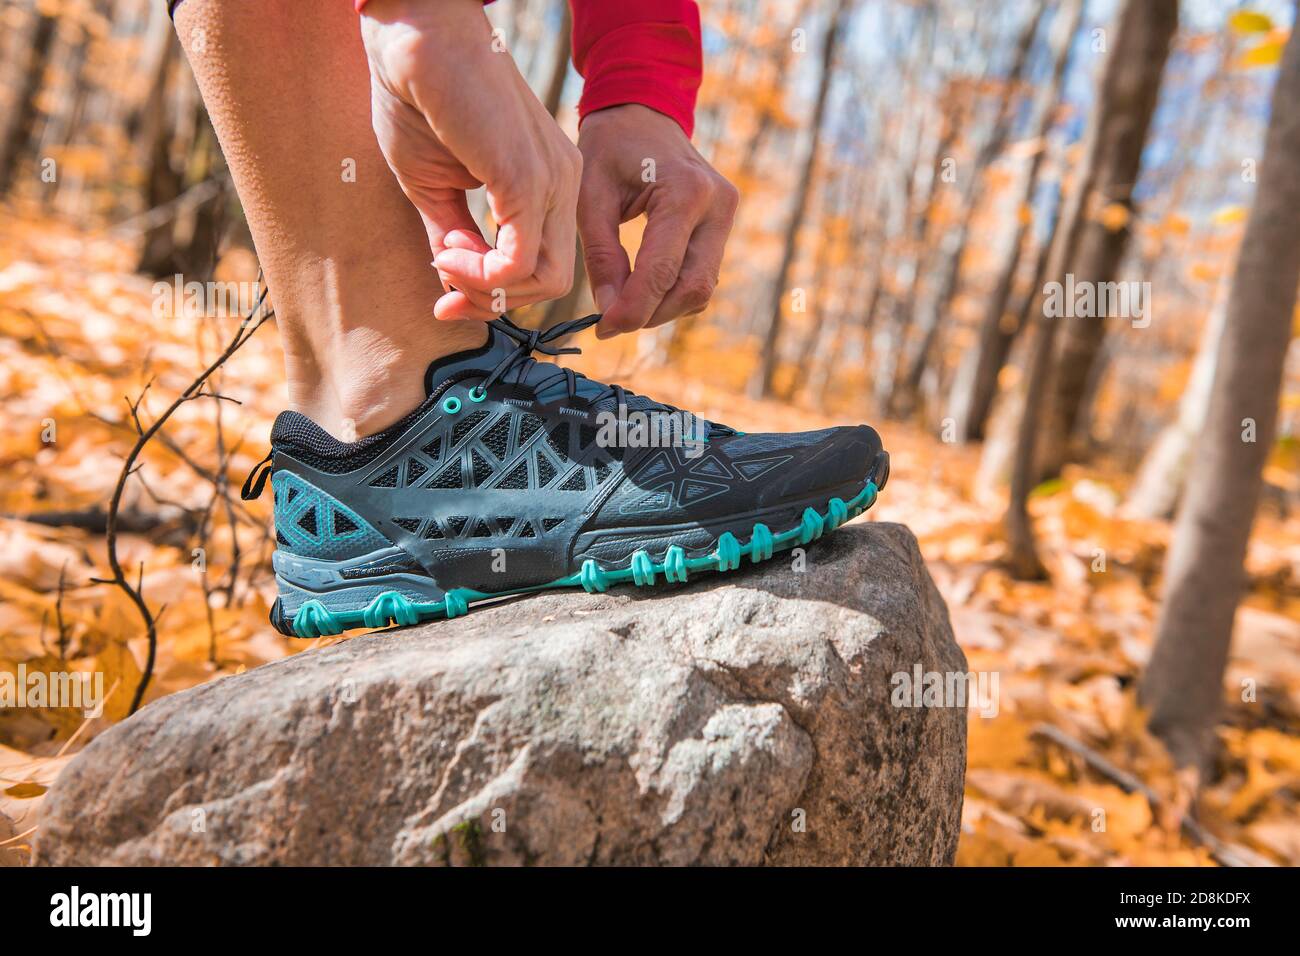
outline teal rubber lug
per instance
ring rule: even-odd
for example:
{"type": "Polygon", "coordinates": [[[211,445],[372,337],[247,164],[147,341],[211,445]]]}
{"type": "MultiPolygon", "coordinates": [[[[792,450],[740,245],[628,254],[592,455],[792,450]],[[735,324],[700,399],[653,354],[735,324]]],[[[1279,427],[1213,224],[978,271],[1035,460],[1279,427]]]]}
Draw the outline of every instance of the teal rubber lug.
{"type": "Polygon", "coordinates": [[[445,616],[449,619],[468,613],[468,601],[465,595],[461,593],[461,589],[453,589],[446,593],[443,604],[445,616]]]}
{"type": "Polygon", "coordinates": [[[634,583],[638,586],[648,586],[655,584],[655,566],[648,553],[642,550],[638,550],[633,554],[630,566],[634,583]]]}
{"type": "Polygon", "coordinates": [[[581,584],[588,593],[602,593],[607,590],[608,582],[603,571],[594,559],[589,558],[584,561],[578,578],[581,584]]]}
{"type": "Polygon", "coordinates": [[[823,535],[825,523],[821,515],[815,510],[810,507],[803,512],[800,525],[801,529],[800,544],[806,544],[818,539],[823,535]]]}
{"type": "Polygon", "coordinates": [[[295,614],[293,622],[293,629],[299,636],[310,638],[325,636],[333,636],[343,632],[344,627],[338,620],[320,601],[310,600],[302,605],[295,614]]]}
{"type": "Polygon", "coordinates": [[[419,622],[420,614],[405,596],[397,592],[390,591],[378,595],[365,610],[363,614],[363,621],[367,627],[386,627],[390,622],[402,626],[408,626],[419,622]]]}
{"type": "Polygon", "coordinates": [[[759,523],[754,525],[751,534],[750,547],[752,563],[756,564],[771,558],[774,550],[774,539],[772,533],[765,524],[759,523]]]}
{"type": "Polygon", "coordinates": [[[684,583],[688,580],[688,573],[684,548],[677,545],[672,545],[667,549],[664,562],[664,572],[667,582],[684,583]]]}
{"type": "Polygon", "coordinates": [[[732,533],[724,532],[718,539],[716,555],[717,569],[721,571],[734,570],[740,566],[741,556],[741,548],[739,543],[732,533]]]}

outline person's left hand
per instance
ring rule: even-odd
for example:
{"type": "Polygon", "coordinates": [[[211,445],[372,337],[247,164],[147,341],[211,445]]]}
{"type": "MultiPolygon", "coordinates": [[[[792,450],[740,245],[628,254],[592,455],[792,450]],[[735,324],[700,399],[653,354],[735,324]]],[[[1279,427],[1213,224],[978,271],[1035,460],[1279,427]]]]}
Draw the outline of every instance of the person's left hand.
{"type": "Polygon", "coordinates": [[[702,312],[713,294],[738,201],[738,191],[696,151],[675,120],[639,104],[626,104],[591,113],[583,120],[578,142],[584,161],[576,215],[587,271],[598,309],[605,314],[597,328],[600,338],[657,326],[684,315],[702,312]],[[619,240],[619,225],[645,213],[648,219],[634,270],[619,240]]]}

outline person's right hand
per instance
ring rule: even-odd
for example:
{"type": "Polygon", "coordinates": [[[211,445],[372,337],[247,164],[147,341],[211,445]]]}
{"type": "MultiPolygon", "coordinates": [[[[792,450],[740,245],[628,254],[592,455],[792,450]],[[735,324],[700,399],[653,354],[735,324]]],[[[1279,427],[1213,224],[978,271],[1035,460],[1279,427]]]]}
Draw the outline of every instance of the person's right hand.
{"type": "Polygon", "coordinates": [[[507,310],[564,295],[572,284],[575,243],[575,212],[582,165],[581,155],[532,92],[503,46],[497,49],[480,0],[369,0],[362,16],[362,36],[370,64],[373,126],[382,150],[401,187],[423,217],[436,269],[446,290],[434,307],[437,319],[490,319],[507,310]],[[485,240],[469,212],[465,191],[485,184],[488,204],[498,228],[495,249],[485,240]]]}

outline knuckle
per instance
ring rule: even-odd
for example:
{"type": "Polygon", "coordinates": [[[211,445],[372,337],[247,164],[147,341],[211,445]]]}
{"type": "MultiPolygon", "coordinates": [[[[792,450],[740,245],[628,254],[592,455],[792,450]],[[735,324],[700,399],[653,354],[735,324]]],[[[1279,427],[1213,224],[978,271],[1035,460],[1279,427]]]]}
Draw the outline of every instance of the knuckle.
{"type": "Polygon", "coordinates": [[[733,216],[738,207],[740,194],[736,186],[728,180],[719,175],[715,183],[715,203],[729,216],[733,216]]]}
{"type": "Polygon", "coordinates": [[[584,159],[580,150],[570,142],[565,151],[565,157],[567,165],[567,169],[574,181],[580,181],[584,166],[584,159]]]}
{"type": "Polygon", "coordinates": [[[650,286],[655,293],[661,296],[673,287],[678,277],[678,268],[671,260],[659,259],[646,264],[646,278],[650,286]]]}
{"type": "Polygon", "coordinates": [[[708,304],[715,290],[715,282],[707,276],[694,276],[681,281],[681,300],[687,312],[692,313],[702,311],[708,304]]]}
{"type": "Polygon", "coordinates": [[[584,255],[588,271],[597,274],[606,274],[616,270],[619,263],[619,255],[615,248],[600,239],[589,242],[584,241],[584,255]]]}
{"type": "Polygon", "coordinates": [[[697,208],[708,204],[711,199],[713,191],[713,181],[709,173],[697,167],[691,167],[682,175],[682,194],[684,201],[693,207],[697,208]]]}
{"type": "Polygon", "coordinates": [[[551,168],[546,175],[549,181],[535,184],[544,188],[554,194],[576,193],[582,177],[583,163],[581,153],[567,140],[560,147],[551,164],[551,168]]]}
{"type": "Polygon", "coordinates": [[[543,299],[552,299],[561,297],[568,292],[572,284],[572,267],[566,269],[559,269],[549,270],[539,278],[538,289],[538,298],[543,299]]]}

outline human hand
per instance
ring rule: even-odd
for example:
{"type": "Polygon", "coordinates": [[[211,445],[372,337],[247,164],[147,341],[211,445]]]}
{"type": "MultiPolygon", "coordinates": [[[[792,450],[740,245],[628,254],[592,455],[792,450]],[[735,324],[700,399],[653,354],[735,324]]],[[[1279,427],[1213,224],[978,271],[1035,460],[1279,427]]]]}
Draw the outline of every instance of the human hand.
{"type": "Polygon", "coordinates": [[[479,0],[371,0],[363,10],[362,35],[371,70],[372,121],[381,149],[404,191],[423,218],[435,266],[446,290],[434,307],[438,319],[490,319],[509,309],[565,295],[572,283],[576,201],[582,166],[581,156],[529,88],[507,52],[495,48],[491,28],[479,0]],[[495,249],[484,238],[470,214],[465,192],[485,184],[488,204],[498,228],[495,249]]]}
{"type": "Polygon", "coordinates": [[[597,327],[600,338],[660,325],[683,315],[697,313],[706,308],[715,287],[738,201],[738,191],[696,151],[679,125],[667,116],[635,103],[592,112],[582,122],[578,142],[584,161],[577,216],[589,278],[597,306],[605,315],[597,327]],[[619,240],[619,225],[645,213],[648,220],[634,270],[619,240]]]}

